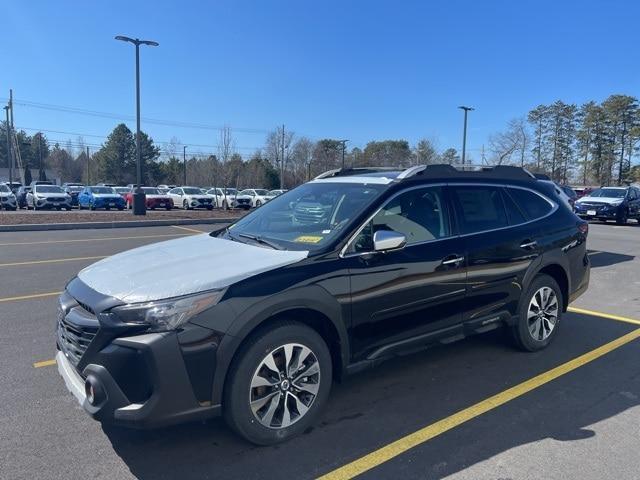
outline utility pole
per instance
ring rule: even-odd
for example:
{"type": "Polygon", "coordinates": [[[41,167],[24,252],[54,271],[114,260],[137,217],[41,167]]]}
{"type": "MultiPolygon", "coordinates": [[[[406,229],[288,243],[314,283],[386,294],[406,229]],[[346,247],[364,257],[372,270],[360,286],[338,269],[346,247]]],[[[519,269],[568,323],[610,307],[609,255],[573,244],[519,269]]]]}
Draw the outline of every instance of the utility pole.
{"type": "Polygon", "coordinates": [[[8,105],[3,107],[5,111],[6,115],[6,134],[7,152],[7,156],[9,167],[9,178],[10,186],[12,181],[11,174],[11,164],[12,160],[11,143],[10,131],[9,114],[10,107],[8,105]]]}
{"type": "Polygon", "coordinates": [[[12,89],[10,89],[9,101],[8,108],[9,117],[7,117],[7,126],[9,133],[9,151],[12,152],[8,155],[9,165],[9,177],[10,185],[13,181],[13,174],[14,162],[13,157],[13,125],[14,127],[13,118],[13,100],[12,89]]]}
{"type": "Polygon", "coordinates": [[[457,107],[464,111],[464,124],[463,133],[462,156],[462,160],[461,158],[463,168],[464,168],[466,155],[466,148],[467,126],[467,120],[468,112],[474,110],[474,107],[462,106],[457,107]]]}
{"type": "Polygon", "coordinates": [[[282,128],[282,145],[281,162],[280,183],[280,189],[282,190],[284,187],[284,177],[285,147],[285,126],[283,123],[282,128]]]}
{"type": "Polygon", "coordinates": [[[139,49],[140,45],[159,46],[158,42],[147,40],[141,40],[137,38],[134,39],[126,36],[116,36],[114,39],[135,44],[136,83],[136,171],[137,187],[133,196],[133,215],[146,215],[146,204],[145,195],[141,185],[142,181],[141,152],[140,141],[141,134],[140,129],[140,80],[139,57],[139,49]]]}
{"type": "Polygon", "coordinates": [[[42,135],[40,132],[38,135],[38,144],[39,164],[39,180],[43,180],[45,179],[41,178],[43,174],[43,169],[42,158],[41,145],[42,135]]]}
{"type": "Polygon", "coordinates": [[[187,173],[186,154],[186,150],[187,146],[185,144],[183,147],[183,186],[186,186],[187,184],[187,173]]]}
{"type": "Polygon", "coordinates": [[[342,169],[345,169],[345,158],[346,142],[350,141],[348,139],[344,139],[342,140],[337,141],[342,144],[342,169]]]}
{"type": "Polygon", "coordinates": [[[90,157],[89,146],[86,146],[87,167],[87,185],[89,186],[91,185],[90,178],[90,157]]]}

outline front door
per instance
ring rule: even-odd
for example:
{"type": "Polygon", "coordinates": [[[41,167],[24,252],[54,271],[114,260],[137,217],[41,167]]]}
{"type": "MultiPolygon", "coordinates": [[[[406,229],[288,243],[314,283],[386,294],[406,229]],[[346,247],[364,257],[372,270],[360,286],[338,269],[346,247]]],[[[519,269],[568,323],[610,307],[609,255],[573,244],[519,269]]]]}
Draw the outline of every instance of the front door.
{"type": "Polygon", "coordinates": [[[352,349],[355,361],[377,356],[390,348],[408,346],[417,340],[433,332],[455,329],[461,321],[465,292],[465,261],[463,257],[463,240],[452,235],[451,222],[445,187],[433,186],[409,189],[391,198],[354,240],[345,253],[351,279],[352,349]],[[392,230],[406,235],[407,243],[403,248],[385,252],[373,252],[373,234],[382,230],[392,230]]]}

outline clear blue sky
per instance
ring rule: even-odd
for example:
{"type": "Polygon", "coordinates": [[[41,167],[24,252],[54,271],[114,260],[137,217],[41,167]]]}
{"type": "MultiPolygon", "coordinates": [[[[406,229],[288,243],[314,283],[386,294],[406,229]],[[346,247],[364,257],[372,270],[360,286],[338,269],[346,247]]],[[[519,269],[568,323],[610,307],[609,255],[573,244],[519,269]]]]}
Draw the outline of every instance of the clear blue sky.
{"type": "MultiPolygon", "coordinates": [[[[129,115],[134,115],[134,47],[112,39],[118,34],[155,39],[161,46],[142,50],[142,117],[269,131],[282,122],[300,135],[351,139],[351,146],[363,146],[368,140],[437,138],[441,150],[451,146],[460,150],[462,114],[456,107],[464,103],[477,109],[470,115],[469,148],[475,158],[490,134],[501,129],[509,119],[524,115],[533,106],[558,100],[580,103],[590,99],[601,100],[613,93],[639,94],[640,68],[637,31],[640,3],[631,1],[384,1],[210,1],[40,1],[2,2],[0,37],[0,98],[6,98],[11,87],[16,99],[129,115]]],[[[16,105],[15,126],[83,133],[88,143],[100,143],[117,121],[16,105]]],[[[162,143],[174,136],[186,144],[217,145],[217,131],[144,124],[142,128],[162,143]]],[[[264,143],[264,133],[236,132],[237,146],[244,155],[264,143]]],[[[75,135],[47,133],[51,139],[75,139],[75,135]]],[[[189,151],[215,151],[215,147],[189,147],[189,151]]]]}

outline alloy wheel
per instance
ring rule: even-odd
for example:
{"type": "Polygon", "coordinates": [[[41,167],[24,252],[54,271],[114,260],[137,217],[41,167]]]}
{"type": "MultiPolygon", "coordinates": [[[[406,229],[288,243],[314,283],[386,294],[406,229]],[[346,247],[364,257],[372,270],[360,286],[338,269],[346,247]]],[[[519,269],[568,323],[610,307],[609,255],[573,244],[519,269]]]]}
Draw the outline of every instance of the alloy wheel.
{"type": "Polygon", "coordinates": [[[546,286],[537,290],[531,298],[527,312],[527,319],[528,329],[533,339],[537,341],[544,341],[550,336],[556,325],[559,311],[559,305],[557,296],[555,292],[552,288],[546,286]]]}
{"type": "Polygon", "coordinates": [[[273,350],[262,359],[251,380],[249,396],[250,407],[256,420],[265,427],[275,429],[286,428],[298,421],[309,411],[319,391],[321,378],[320,365],[316,356],[312,350],[305,346],[297,343],[288,343],[273,350]]]}

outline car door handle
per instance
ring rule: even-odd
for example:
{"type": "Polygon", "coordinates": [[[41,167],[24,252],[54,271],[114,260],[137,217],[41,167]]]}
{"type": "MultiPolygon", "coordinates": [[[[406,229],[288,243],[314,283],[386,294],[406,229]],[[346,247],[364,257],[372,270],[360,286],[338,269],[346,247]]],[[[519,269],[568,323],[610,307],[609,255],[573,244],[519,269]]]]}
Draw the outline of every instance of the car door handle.
{"type": "Polygon", "coordinates": [[[464,261],[464,257],[460,257],[456,255],[451,255],[442,260],[442,265],[457,265],[464,261]]]}
{"type": "Polygon", "coordinates": [[[526,240],[522,243],[520,244],[520,248],[525,249],[531,249],[536,247],[537,246],[537,242],[535,241],[526,240]]]}

